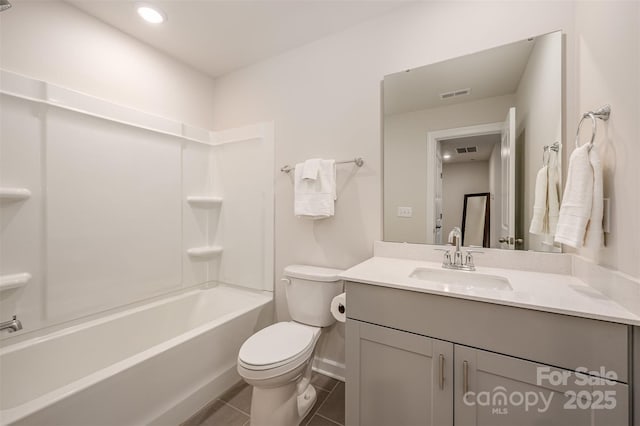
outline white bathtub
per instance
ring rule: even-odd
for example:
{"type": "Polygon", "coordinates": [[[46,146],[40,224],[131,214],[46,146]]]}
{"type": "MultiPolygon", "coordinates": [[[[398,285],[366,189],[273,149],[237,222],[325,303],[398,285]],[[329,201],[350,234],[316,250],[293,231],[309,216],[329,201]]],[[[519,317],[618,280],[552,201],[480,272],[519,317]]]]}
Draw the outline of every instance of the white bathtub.
{"type": "Polygon", "coordinates": [[[106,425],[111,426],[148,424],[177,425],[237,381],[236,362],[237,353],[244,340],[257,330],[267,325],[272,319],[271,295],[221,285],[216,287],[196,290],[61,330],[48,335],[27,340],[0,349],[0,425],[106,425]]]}

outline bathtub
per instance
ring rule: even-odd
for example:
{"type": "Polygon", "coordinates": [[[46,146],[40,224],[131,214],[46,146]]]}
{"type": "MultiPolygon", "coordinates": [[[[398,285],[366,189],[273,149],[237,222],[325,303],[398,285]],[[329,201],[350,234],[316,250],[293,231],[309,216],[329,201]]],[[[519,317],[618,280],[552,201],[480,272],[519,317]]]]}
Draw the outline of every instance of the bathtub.
{"type": "Polygon", "coordinates": [[[272,294],[219,285],[214,287],[195,289],[182,294],[69,327],[41,337],[32,338],[0,349],[0,425],[102,425],[115,426],[140,424],[177,425],[240,379],[236,371],[236,357],[241,344],[254,332],[270,323],[272,318],[272,294]]]}

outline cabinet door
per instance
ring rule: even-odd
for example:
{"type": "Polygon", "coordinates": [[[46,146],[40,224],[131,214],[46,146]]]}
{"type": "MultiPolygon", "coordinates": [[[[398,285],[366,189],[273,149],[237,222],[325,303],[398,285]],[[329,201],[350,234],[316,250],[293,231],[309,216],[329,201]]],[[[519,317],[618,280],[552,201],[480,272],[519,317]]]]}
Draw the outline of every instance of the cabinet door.
{"type": "Polygon", "coordinates": [[[346,425],[351,426],[359,425],[366,426],[413,426],[426,425],[449,426],[453,425],[453,344],[419,335],[348,319],[346,326],[346,425]]]}
{"type": "Polygon", "coordinates": [[[485,425],[490,426],[537,425],[556,426],[604,426],[629,425],[628,385],[528,361],[455,344],[455,426],[485,425]]]}

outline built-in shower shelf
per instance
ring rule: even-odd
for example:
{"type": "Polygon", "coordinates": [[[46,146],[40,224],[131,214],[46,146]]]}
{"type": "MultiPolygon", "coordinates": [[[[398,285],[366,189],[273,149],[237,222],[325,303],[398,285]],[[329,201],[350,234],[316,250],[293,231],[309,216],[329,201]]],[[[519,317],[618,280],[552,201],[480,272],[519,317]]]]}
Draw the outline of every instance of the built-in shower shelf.
{"type": "Polygon", "coordinates": [[[199,247],[188,249],[187,252],[188,255],[194,257],[211,257],[216,256],[222,254],[223,248],[219,246],[202,246],[204,247],[199,247]]]}
{"type": "Polygon", "coordinates": [[[5,200],[23,200],[27,199],[31,196],[31,192],[26,188],[4,187],[0,187],[0,199],[5,200]]]}
{"type": "Polygon", "coordinates": [[[17,273],[19,274],[3,275],[0,276],[0,291],[2,291],[21,287],[27,284],[31,279],[31,275],[28,273],[17,273]]]}
{"type": "Polygon", "coordinates": [[[195,205],[211,207],[216,206],[221,204],[223,200],[221,197],[211,196],[187,196],[187,200],[190,204],[195,205]]]}

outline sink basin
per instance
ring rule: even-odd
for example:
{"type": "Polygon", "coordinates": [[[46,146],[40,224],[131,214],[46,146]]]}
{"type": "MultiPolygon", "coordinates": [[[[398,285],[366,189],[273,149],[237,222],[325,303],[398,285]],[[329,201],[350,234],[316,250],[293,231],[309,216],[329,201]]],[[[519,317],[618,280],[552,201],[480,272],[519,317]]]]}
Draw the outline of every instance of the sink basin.
{"type": "Polygon", "coordinates": [[[472,272],[427,268],[421,267],[416,269],[409,275],[412,278],[439,283],[459,289],[465,289],[469,290],[474,289],[513,290],[508,280],[503,277],[472,272]]]}

